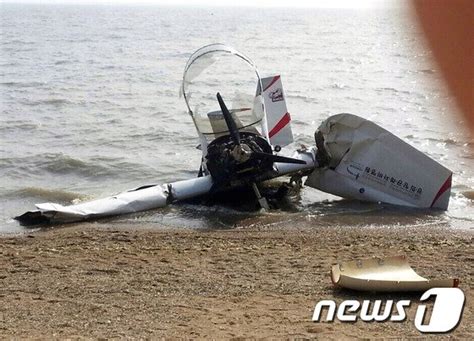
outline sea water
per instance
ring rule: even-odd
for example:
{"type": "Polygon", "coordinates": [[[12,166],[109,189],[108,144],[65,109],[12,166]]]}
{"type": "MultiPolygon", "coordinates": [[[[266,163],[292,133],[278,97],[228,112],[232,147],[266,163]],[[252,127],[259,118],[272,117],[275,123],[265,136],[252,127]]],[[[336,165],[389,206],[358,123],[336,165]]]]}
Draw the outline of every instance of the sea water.
{"type": "Polygon", "coordinates": [[[106,196],[141,185],[168,182],[196,177],[201,157],[194,127],[179,92],[184,66],[191,53],[203,45],[220,42],[233,46],[252,58],[264,77],[281,73],[295,138],[290,150],[302,144],[314,145],[313,132],[326,117],[343,112],[352,113],[374,121],[430,156],[454,172],[450,209],[446,212],[419,211],[345,200],[307,188],[294,198],[292,210],[276,210],[269,213],[249,212],[219,206],[181,205],[111,220],[156,226],[213,228],[276,224],[291,227],[297,222],[316,226],[413,226],[440,225],[455,228],[470,228],[474,227],[473,172],[474,145],[465,129],[465,125],[432,61],[420,30],[407,9],[285,9],[125,6],[22,5],[0,4],[0,233],[23,231],[12,217],[34,208],[34,203],[45,202],[69,203],[106,196]]]}

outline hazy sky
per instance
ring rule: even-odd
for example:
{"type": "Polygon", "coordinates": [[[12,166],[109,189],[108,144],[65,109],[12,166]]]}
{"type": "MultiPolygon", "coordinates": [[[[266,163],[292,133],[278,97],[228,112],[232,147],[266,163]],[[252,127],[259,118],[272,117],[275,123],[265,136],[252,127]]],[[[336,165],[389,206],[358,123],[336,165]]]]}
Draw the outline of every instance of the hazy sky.
{"type": "Polygon", "coordinates": [[[80,0],[0,0],[0,2],[7,2],[45,4],[105,4],[110,5],[119,4],[134,5],[138,4],[155,5],[177,5],[200,6],[247,6],[270,7],[322,7],[345,8],[368,8],[392,6],[398,2],[395,0],[135,0],[80,0]]]}

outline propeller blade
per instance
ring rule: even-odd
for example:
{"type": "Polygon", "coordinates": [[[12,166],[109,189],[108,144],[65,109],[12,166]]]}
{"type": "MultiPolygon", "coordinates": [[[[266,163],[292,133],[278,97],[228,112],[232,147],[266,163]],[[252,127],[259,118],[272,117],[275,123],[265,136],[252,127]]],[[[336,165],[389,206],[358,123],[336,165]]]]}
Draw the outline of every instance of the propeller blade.
{"type": "Polygon", "coordinates": [[[307,163],[303,160],[292,158],[277,155],[264,153],[260,152],[253,152],[252,155],[254,157],[261,160],[264,159],[269,160],[273,162],[285,163],[296,164],[305,164],[307,163]]]}
{"type": "Polygon", "coordinates": [[[240,145],[240,135],[237,128],[235,121],[233,119],[231,114],[227,108],[220,94],[221,93],[217,93],[217,99],[223,115],[231,137],[233,141],[236,145],[240,145]]]}

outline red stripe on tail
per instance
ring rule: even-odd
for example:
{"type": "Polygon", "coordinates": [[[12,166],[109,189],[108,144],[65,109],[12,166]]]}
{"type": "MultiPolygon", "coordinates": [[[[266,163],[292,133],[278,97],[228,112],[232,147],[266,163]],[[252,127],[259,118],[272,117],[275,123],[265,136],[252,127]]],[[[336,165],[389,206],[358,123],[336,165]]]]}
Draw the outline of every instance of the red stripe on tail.
{"type": "Polygon", "coordinates": [[[287,125],[290,123],[291,119],[290,114],[287,112],[274,127],[270,130],[269,135],[270,139],[271,138],[279,132],[287,125]]]}
{"type": "Polygon", "coordinates": [[[267,85],[263,91],[265,91],[271,87],[279,78],[280,80],[280,76],[277,76],[273,77],[272,81],[267,85]]]}
{"type": "Polygon", "coordinates": [[[436,202],[442,194],[446,192],[447,190],[451,188],[452,182],[452,173],[441,187],[435,197],[432,202],[431,207],[433,207],[436,202]]]}

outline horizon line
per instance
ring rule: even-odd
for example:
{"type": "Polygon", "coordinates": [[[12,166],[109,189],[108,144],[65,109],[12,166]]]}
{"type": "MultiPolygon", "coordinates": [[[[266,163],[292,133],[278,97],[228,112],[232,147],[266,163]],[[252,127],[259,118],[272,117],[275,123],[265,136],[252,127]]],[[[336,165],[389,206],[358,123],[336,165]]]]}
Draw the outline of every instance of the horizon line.
{"type": "Polygon", "coordinates": [[[171,2],[162,0],[154,1],[147,0],[143,1],[134,1],[124,0],[120,1],[100,0],[99,1],[77,0],[67,1],[61,0],[40,1],[36,0],[0,0],[0,4],[33,5],[83,6],[138,7],[175,7],[206,8],[279,8],[310,9],[308,8],[321,9],[379,9],[402,8],[406,5],[407,1],[383,0],[369,0],[365,2],[331,1],[324,0],[320,1],[305,1],[301,3],[295,2],[291,5],[285,3],[273,1],[265,1],[264,3],[255,1],[242,3],[237,5],[223,1],[201,0],[196,1],[180,0],[171,2]]]}

